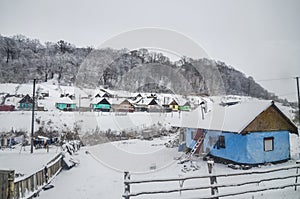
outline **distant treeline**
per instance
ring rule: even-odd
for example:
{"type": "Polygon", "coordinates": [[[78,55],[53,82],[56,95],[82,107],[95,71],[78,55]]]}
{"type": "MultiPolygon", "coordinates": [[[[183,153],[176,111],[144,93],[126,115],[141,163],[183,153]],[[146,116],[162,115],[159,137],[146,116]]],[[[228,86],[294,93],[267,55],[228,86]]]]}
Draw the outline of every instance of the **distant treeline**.
{"type": "Polygon", "coordinates": [[[26,83],[35,78],[41,81],[47,81],[55,77],[61,85],[76,85],[86,87],[96,87],[100,85],[104,85],[113,89],[133,91],[162,92],[182,94],[211,95],[222,95],[226,94],[248,96],[265,99],[270,99],[286,103],[287,101],[279,98],[256,83],[252,77],[248,77],[244,74],[227,65],[223,62],[204,58],[196,60],[183,56],[177,61],[173,62],[163,54],[159,52],[148,51],[147,49],[130,50],[126,49],[118,50],[108,48],[104,49],[95,49],[92,47],[85,47],[79,48],[69,42],[61,40],[57,42],[46,42],[43,44],[37,39],[31,39],[21,35],[17,35],[10,37],[5,37],[0,35],[0,83],[26,83]]]}

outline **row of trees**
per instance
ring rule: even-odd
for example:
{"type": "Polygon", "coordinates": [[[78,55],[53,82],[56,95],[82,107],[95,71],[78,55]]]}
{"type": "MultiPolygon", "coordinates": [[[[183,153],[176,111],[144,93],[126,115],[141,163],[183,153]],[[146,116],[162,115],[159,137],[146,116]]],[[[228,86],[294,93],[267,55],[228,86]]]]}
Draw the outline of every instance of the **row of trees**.
{"type": "Polygon", "coordinates": [[[6,37],[0,36],[0,75],[1,82],[5,82],[24,83],[34,78],[37,78],[43,81],[47,81],[49,78],[53,78],[54,74],[58,74],[58,80],[72,81],[73,76],[85,57],[91,52],[92,48],[77,48],[73,45],[62,40],[55,43],[51,42],[47,42],[43,45],[38,39],[31,39],[21,35],[17,35],[12,37],[6,37]],[[63,74],[72,74],[68,76],[63,74]]]}
{"type": "Polygon", "coordinates": [[[261,98],[279,100],[274,94],[270,93],[254,81],[252,77],[247,77],[242,73],[227,65],[223,62],[207,59],[201,59],[195,60],[184,56],[176,62],[172,62],[169,58],[162,53],[158,52],[150,51],[144,48],[129,51],[128,49],[117,50],[111,49],[95,49],[91,47],[79,48],[72,44],[63,40],[52,42],[47,42],[43,44],[38,39],[31,39],[21,35],[17,35],[10,37],[5,37],[0,35],[0,83],[25,83],[35,78],[43,81],[47,81],[55,77],[62,84],[74,84],[86,87],[95,87],[101,85],[106,85],[112,88],[129,90],[134,91],[171,92],[183,94],[199,94],[214,95],[227,94],[246,95],[261,98]]]}

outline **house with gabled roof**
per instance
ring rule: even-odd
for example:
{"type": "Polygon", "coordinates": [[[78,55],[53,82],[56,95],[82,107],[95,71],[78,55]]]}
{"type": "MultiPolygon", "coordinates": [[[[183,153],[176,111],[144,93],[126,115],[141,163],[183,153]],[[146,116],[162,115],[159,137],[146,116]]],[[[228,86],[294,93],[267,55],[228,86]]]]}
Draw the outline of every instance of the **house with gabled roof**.
{"type": "Polygon", "coordinates": [[[154,98],[142,98],[137,101],[134,101],[133,106],[134,104],[135,110],[135,111],[139,111],[156,112],[162,112],[163,110],[162,106],[160,106],[154,98]]]}
{"type": "Polygon", "coordinates": [[[171,111],[175,111],[175,112],[179,110],[179,105],[177,101],[178,100],[172,99],[167,99],[167,100],[166,102],[164,98],[164,104],[162,106],[166,109],[164,110],[168,112],[171,111]]]}
{"type": "Polygon", "coordinates": [[[135,110],[134,105],[130,102],[131,101],[125,98],[115,98],[112,102],[112,107],[115,112],[134,112],[135,110]]]}
{"type": "Polygon", "coordinates": [[[27,94],[26,96],[22,98],[19,102],[19,109],[22,110],[31,110],[33,105],[33,99],[27,94]]]}
{"type": "Polygon", "coordinates": [[[55,106],[57,109],[65,111],[75,111],[77,107],[76,108],[76,103],[68,97],[62,97],[56,102],[55,106]]]}
{"type": "Polygon", "coordinates": [[[191,150],[195,154],[202,154],[210,156],[220,160],[242,164],[260,164],[285,161],[290,159],[290,134],[298,134],[298,128],[290,120],[273,102],[269,101],[265,102],[243,102],[228,106],[214,105],[213,110],[204,115],[199,109],[196,113],[199,117],[193,120],[186,120],[182,122],[181,127],[183,127],[180,134],[180,144],[179,149],[191,150]]]}
{"type": "Polygon", "coordinates": [[[190,111],[191,110],[191,106],[190,102],[186,101],[184,104],[179,106],[179,110],[182,111],[190,111]]]}
{"type": "Polygon", "coordinates": [[[105,98],[99,98],[101,99],[95,98],[96,101],[97,99],[97,101],[91,104],[91,108],[95,111],[110,112],[111,106],[111,105],[107,99],[105,98]]]}

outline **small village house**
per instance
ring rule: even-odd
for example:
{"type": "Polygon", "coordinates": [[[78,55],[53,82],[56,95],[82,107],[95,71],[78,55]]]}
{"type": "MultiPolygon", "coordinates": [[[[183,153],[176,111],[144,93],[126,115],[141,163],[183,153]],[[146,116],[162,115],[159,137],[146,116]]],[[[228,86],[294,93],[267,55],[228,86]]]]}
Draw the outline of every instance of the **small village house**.
{"type": "Polygon", "coordinates": [[[179,105],[175,99],[173,99],[168,105],[170,109],[171,107],[172,111],[178,111],[179,109],[179,105]]]}
{"type": "Polygon", "coordinates": [[[161,106],[159,105],[155,99],[151,99],[151,100],[148,104],[148,112],[162,112],[163,110],[161,106]]]}
{"type": "MultiPolygon", "coordinates": [[[[111,106],[111,105],[107,99],[103,98],[104,99],[99,99],[99,100],[98,102],[94,103],[91,104],[92,110],[95,111],[110,112],[111,106]]],[[[98,100],[98,98],[96,98],[97,100],[98,100]]]]}
{"type": "Polygon", "coordinates": [[[180,106],[179,105],[179,110],[182,111],[190,111],[191,110],[191,106],[189,102],[187,100],[187,102],[180,106]]]}
{"type": "Polygon", "coordinates": [[[27,94],[26,96],[22,98],[19,102],[19,109],[22,110],[31,110],[33,105],[33,99],[27,94]]]}
{"type": "Polygon", "coordinates": [[[134,108],[135,106],[135,111],[139,111],[144,112],[142,111],[153,112],[162,112],[163,109],[162,108],[157,102],[154,98],[141,98],[137,100],[138,101],[133,102],[134,108]]]}
{"type": "Polygon", "coordinates": [[[129,100],[126,99],[124,100],[119,104],[115,104],[114,107],[114,111],[119,112],[134,112],[134,110],[135,110],[133,105],[130,101],[129,103],[129,100]]]}
{"type": "Polygon", "coordinates": [[[76,103],[75,103],[68,97],[63,97],[59,99],[60,100],[56,102],[55,107],[60,110],[67,111],[75,111],[76,109],[76,103]]]}
{"type": "Polygon", "coordinates": [[[211,156],[220,160],[242,164],[260,164],[285,161],[290,159],[290,133],[298,134],[298,129],[276,105],[272,102],[243,102],[228,106],[217,105],[203,117],[199,115],[204,113],[198,110],[198,118],[193,121],[184,121],[180,133],[180,144],[179,149],[188,151],[194,148],[197,141],[198,147],[195,153],[211,156]]]}

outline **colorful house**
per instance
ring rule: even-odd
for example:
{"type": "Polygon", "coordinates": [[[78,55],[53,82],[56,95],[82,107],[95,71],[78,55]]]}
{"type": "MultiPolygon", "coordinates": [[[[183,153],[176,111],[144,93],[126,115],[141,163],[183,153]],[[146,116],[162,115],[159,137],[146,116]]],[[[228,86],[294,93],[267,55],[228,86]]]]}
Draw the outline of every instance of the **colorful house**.
{"type": "Polygon", "coordinates": [[[168,107],[172,109],[172,111],[178,111],[179,110],[179,106],[177,102],[175,102],[177,101],[173,99],[168,105],[170,106],[168,107]]]}
{"type": "Polygon", "coordinates": [[[102,99],[100,99],[98,103],[94,103],[91,105],[93,110],[96,111],[109,112],[111,108],[111,104],[104,98],[102,99]]]}
{"type": "Polygon", "coordinates": [[[0,111],[14,111],[15,107],[16,106],[11,105],[7,105],[3,104],[4,105],[0,105],[0,111]]]}
{"type": "Polygon", "coordinates": [[[186,103],[181,106],[179,106],[179,110],[182,111],[190,111],[191,110],[191,106],[189,102],[187,101],[186,103]]]}
{"type": "Polygon", "coordinates": [[[163,108],[159,105],[155,99],[151,99],[151,100],[148,104],[148,112],[162,112],[163,110],[163,108]]]}
{"type": "Polygon", "coordinates": [[[68,97],[62,97],[57,103],[56,101],[55,107],[60,110],[67,111],[75,111],[76,109],[76,103],[75,103],[68,97]]]}
{"type": "Polygon", "coordinates": [[[162,108],[157,102],[154,98],[142,98],[138,99],[138,101],[133,101],[133,104],[135,108],[135,111],[140,111],[144,112],[142,111],[153,112],[162,112],[163,110],[162,108]]]}
{"type": "Polygon", "coordinates": [[[22,110],[31,110],[33,105],[33,99],[27,94],[26,96],[22,98],[19,102],[19,109],[22,110]]]}
{"type": "MultiPolygon", "coordinates": [[[[216,105],[213,110],[205,114],[204,118],[200,116],[193,122],[186,120],[182,125],[183,129],[180,134],[180,149],[184,149],[189,150],[194,148],[198,141],[198,146],[196,153],[202,153],[206,155],[214,157],[218,159],[241,164],[260,164],[272,162],[280,162],[290,159],[290,133],[298,134],[298,129],[273,102],[244,102],[229,106],[225,106],[216,105]]],[[[198,115],[201,115],[201,111],[198,109],[198,115]]]]}
{"type": "Polygon", "coordinates": [[[117,112],[134,112],[135,109],[134,108],[133,104],[126,99],[125,100],[120,103],[121,104],[117,104],[114,106],[114,110],[117,112]]]}

